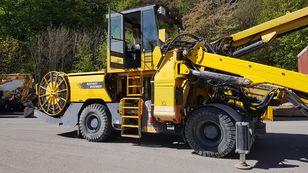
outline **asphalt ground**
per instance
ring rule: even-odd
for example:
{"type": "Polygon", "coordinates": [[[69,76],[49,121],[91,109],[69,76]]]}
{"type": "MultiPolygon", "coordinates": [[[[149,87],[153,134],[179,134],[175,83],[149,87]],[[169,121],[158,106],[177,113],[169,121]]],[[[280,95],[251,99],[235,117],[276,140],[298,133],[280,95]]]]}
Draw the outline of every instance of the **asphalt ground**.
{"type": "Polygon", "coordinates": [[[36,118],[18,118],[18,116],[13,116],[7,115],[6,118],[0,118],[0,173],[14,173],[27,172],[47,173],[52,172],[57,173],[68,172],[77,173],[82,172],[93,173],[97,172],[102,173],[118,173],[122,172],[129,173],[192,173],[219,172],[223,173],[236,172],[291,172],[295,173],[299,172],[306,173],[308,170],[308,121],[276,121],[267,123],[267,134],[260,137],[255,143],[250,153],[247,157],[247,161],[254,169],[246,171],[235,169],[234,164],[238,163],[238,154],[233,154],[225,159],[208,158],[195,155],[192,150],[187,145],[183,144],[181,138],[173,134],[145,134],[142,139],[134,139],[115,137],[104,143],[93,143],[77,137],[75,130],[48,124],[36,118]]]}

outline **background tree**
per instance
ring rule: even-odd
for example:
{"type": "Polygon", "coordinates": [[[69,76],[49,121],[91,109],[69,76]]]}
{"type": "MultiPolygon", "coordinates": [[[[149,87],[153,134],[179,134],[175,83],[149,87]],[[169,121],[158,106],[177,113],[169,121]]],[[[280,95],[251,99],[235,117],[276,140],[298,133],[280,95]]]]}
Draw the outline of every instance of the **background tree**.
{"type": "MultiPolygon", "coordinates": [[[[46,72],[52,70],[57,70],[68,72],[93,71],[100,64],[106,68],[107,44],[106,40],[107,22],[105,17],[108,12],[108,7],[117,11],[149,4],[161,4],[167,7],[182,20],[185,27],[184,32],[190,32],[211,41],[220,38],[283,15],[289,11],[293,11],[308,6],[308,1],[304,0],[247,0],[243,1],[233,0],[93,0],[89,1],[81,0],[67,0],[63,1],[45,0],[0,0],[0,73],[35,73],[37,81],[46,72]]],[[[307,46],[308,34],[307,28],[278,39],[264,49],[248,55],[243,58],[262,63],[294,70],[297,68],[297,55],[301,50],[307,46]]]]}
{"type": "Polygon", "coordinates": [[[233,20],[235,9],[237,5],[237,1],[231,0],[222,1],[216,0],[200,0],[194,4],[195,6],[188,13],[184,15],[183,20],[185,31],[190,33],[194,33],[200,36],[205,38],[209,41],[213,41],[220,38],[220,37],[225,36],[230,34],[237,29],[238,25],[233,20]]]}
{"type": "MultiPolygon", "coordinates": [[[[247,56],[245,58],[261,63],[267,64],[296,71],[297,69],[297,56],[299,52],[307,46],[308,40],[308,28],[306,28],[286,35],[275,40],[263,49],[257,52],[247,56]]],[[[308,6],[308,1],[302,0],[291,0],[287,1],[281,0],[262,0],[259,5],[260,7],[259,14],[256,19],[256,23],[259,24],[278,17],[290,12],[297,10],[304,7],[308,6]]]]}
{"type": "MultiPolygon", "coordinates": [[[[6,73],[10,72],[12,67],[14,67],[14,65],[18,65],[16,61],[18,56],[19,44],[18,40],[15,39],[11,37],[6,37],[4,38],[0,38],[0,74],[2,73],[6,73]]],[[[18,69],[13,68],[16,70],[18,69]]]]}

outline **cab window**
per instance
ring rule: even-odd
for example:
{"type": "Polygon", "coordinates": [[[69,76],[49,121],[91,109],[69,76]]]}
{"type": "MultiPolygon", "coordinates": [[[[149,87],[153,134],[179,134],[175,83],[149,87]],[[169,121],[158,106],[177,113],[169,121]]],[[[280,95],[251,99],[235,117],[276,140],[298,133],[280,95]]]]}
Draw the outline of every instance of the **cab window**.
{"type": "Polygon", "coordinates": [[[155,46],[157,46],[158,38],[157,28],[156,23],[155,15],[153,10],[148,10],[143,12],[142,19],[143,25],[142,23],[143,48],[143,52],[151,52],[153,51],[155,46]]]}

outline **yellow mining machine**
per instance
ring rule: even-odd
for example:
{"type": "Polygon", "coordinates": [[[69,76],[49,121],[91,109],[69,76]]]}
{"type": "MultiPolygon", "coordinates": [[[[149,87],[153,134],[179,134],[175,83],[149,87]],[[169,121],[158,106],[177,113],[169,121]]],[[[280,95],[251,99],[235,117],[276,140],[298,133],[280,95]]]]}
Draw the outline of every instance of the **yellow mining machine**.
{"type": "MultiPolygon", "coordinates": [[[[174,17],[170,11],[162,6],[156,5],[151,5],[118,12],[110,11],[108,15],[108,36],[107,69],[102,71],[85,73],[76,73],[50,72],[42,80],[37,91],[38,96],[39,110],[35,111],[36,116],[49,122],[72,127],[78,126],[83,137],[90,141],[103,141],[109,138],[112,130],[120,130],[122,137],[141,138],[143,132],[154,133],[161,133],[170,128],[182,134],[183,138],[196,153],[203,156],[216,157],[223,157],[234,151],[240,153],[240,158],[244,162],[245,156],[249,151],[257,133],[265,132],[265,125],[260,118],[269,106],[278,105],[288,101],[303,111],[307,111],[308,107],[304,104],[303,99],[308,98],[308,76],[300,73],[243,60],[238,58],[260,48],[275,39],[287,33],[306,27],[308,23],[308,7],[285,15],[240,32],[218,40],[213,43],[209,43],[204,39],[191,34],[180,34],[167,42],[169,32],[173,32],[181,22],[174,17]],[[253,91],[258,89],[267,90],[266,95],[262,98],[253,96],[253,91]]],[[[241,168],[247,168],[245,164],[241,164],[241,168]]]]}
{"type": "Polygon", "coordinates": [[[33,102],[33,100],[34,102],[36,97],[33,82],[34,82],[32,76],[29,74],[0,74],[0,113],[17,112],[23,112],[23,113],[25,117],[29,117],[33,116],[34,107],[33,102]]]}

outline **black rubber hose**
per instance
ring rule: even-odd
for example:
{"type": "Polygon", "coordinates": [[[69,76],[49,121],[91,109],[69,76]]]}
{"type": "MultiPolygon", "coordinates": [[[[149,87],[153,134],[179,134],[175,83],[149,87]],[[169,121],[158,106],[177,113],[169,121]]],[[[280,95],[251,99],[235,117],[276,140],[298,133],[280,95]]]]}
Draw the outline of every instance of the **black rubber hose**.
{"type": "Polygon", "coordinates": [[[158,70],[159,70],[162,63],[164,59],[164,57],[168,51],[169,51],[171,47],[179,38],[184,36],[188,36],[196,40],[197,41],[201,40],[200,39],[200,38],[192,34],[186,33],[182,33],[184,34],[180,34],[175,37],[167,46],[167,47],[163,53],[162,56],[163,56],[158,63],[157,68],[158,66],[158,70]]]}

